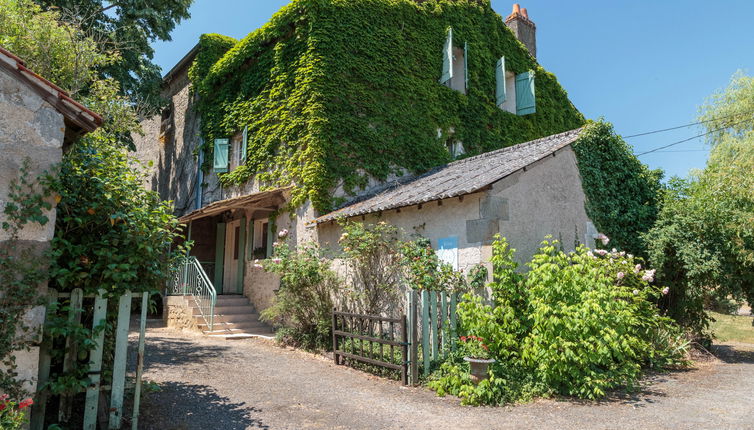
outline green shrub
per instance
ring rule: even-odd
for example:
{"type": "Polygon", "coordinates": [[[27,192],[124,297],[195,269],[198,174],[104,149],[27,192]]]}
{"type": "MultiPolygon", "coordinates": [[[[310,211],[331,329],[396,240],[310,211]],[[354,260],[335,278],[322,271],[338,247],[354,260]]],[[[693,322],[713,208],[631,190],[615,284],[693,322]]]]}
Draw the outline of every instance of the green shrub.
{"type": "Polygon", "coordinates": [[[497,363],[490,367],[490,379],[475,386],[464,376],[466,365],[458,360],[447,361],[434,376],[430,386],[441,395],[448,393],[460,396],[465,404],[495,404],[513,401],[525,401],[536,395],[560,394],[590,399],[604,396],[607,390],[636,383],[644,366],[660,368],[683,363],[687,343],[683,341],[682,333],[669,318],[659,315],[657,301],[669,291],[653,285],[654,270],[644,270],[639,259],[621,252],[580,248],[570,253],[561,252],[558,241],[546,241],[529,264],[530,271],[525,275],[517,273],[512,251],[503,237],[493,243],[493,261],[492,303],[484,303],[480,297],[467,294],[458,309],[461,332],[484,339],[497,363]]]}
{"type": "Polygon", "coordinates": [[[0,429],[7,430],[14,430],[24,428],[24,424],[28,421],[26,412],[28,407],[34,403],[32,399],[30,398],[17,402],[9,400],[9,395],[5,394],[0,395],[0,429]]]}
{"type": "Polygon", "coordinates": [[[341,282],[335,273],[330,269],[330,260],[323,258],[320,249],[314,244],[302,246],[292,250],[286,243],[275,243],[274,258],[263,261],[261,267],[280,276],[280,288],[271,307],[262,312],[261,318],[282,327],[278,332],[278,338],[285,343],[308,349],[329,349],[331,345],[331,336],[332,312],[334,305],[333,297],[341,290],[341,282]]]}

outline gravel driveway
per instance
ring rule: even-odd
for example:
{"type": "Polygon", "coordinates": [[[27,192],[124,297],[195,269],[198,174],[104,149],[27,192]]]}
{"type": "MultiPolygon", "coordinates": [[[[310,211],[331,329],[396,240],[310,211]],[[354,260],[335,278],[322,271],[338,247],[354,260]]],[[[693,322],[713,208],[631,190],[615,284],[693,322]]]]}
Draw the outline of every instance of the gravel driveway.
{"type": "Polygon", "coordinates": [[[634,395],[619,396],[603,402],[586,402],[542,400],[530,404],[497,408],[460,406],[456,398],[437,398],[432,391],[422,388],[410,388],[342,366],[335,366],[331,360],[303,352],[279,348],[266,341],[253,339],[233,341],[216,340],[165,328],[149,328],[145,378],[157,382],[162,391],[148,393],[142,407],[140,428],[147,429],[387,429],[507,429],[511,428],[564,429],[754,429],[754,345],[728,344],[717,347],[722,359],[705,363],[692,370],[650,377],[643,391],[634,395]]]}

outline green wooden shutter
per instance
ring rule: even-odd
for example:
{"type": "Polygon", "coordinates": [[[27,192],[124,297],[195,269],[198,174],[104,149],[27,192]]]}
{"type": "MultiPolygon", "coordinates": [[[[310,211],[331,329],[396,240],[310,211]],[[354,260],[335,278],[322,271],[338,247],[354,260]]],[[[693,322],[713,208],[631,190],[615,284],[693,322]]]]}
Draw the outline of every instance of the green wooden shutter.
{"type": "Polygon", "coordinates": [[[464,44],[464,73],[465,85],[465,89],[468,90],[469,86],[468,62],[468,44],[466,41],[464,44]]]}
{"type": "Polygon", "coordinates": [[[439,82],[444,84],[451,80],[453,76],[453,72],[452,68],[453,62],[453,55],[452,28],[448,28],[446,41],[444,46],[443,55],[442,74],[439,82]]]}
{"type": "Polygon", "coordinates": [[[529,71],[516,75],[516,111],[517,115],[523,115],[535,113],[535,75],[533,71],[529,71]]]}
{"type": "Polygon", "coordinates": [[[229,139],[225,138],[223,139],[215,139],[214,144],[214,163],[213,168],[216,173],[228,172],[228,159],[229,143],[229,139]]]}
{"type": "Polygon", "coordinates": [[[244,164],[246,160],[247,153],[248,133],[248,126],[245,126],[243,130],[242,139],[241,151],[241,155],[240,160],[241,160],[241,164],[244,164]]]}
{"type": "Polygon", "coordinates": [[[505,58],[501,57],[498,61],[495,68],[496,74],[496,103],[499,107],[505,102],[506,98],[505,66],[505,58]]]}

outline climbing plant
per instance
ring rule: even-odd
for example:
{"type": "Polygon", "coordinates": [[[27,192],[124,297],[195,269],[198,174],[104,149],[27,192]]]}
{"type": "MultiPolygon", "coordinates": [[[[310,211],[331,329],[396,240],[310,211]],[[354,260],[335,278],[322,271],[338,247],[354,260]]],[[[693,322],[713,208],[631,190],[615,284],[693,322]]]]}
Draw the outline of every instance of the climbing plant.
{"type": "Polygon", "coordinates": [[[611,124],[601,120],[587,125],[573,146],[577,158],[583,189],[586,196],[586,211],[598,230],[610,237],[612,246],[646,257],[646,250],[641,235],[651,229],[657,217],[661,186],[660,180],[662,175],[661,170],[651,170],[637,159],[631,147],[615,134],[611,124]]]}
{"type": "Polygon", "coordinates": [[[321,212],[338,203],[331,191],[340,186],[348,193],[366,185],[369,177],[384,179],[392,173],[420,172],[452,160],[445,143],[461,141],[468,156],[579,127],[584,121],[554,77],[539,66],[486,1],[468,0],[294,0],[271,18],[267,24],[236,43],[216,35],[203,36],[190,77],[196,95],[206,149],[211,152],[213,139],[227,137],[249,127],[246,164],[220,177],[224,184],[242,184],[253,177],[266,187],[296,184],[292,204],[298,206],[309,198],[321,212]],[[536,113],[519,117],[495,106],[495,64],[504,55],[507,70],[518,73],[533,70],[536,75],[536,113]],[[466,95],[438,83],[442,66],[442,50],[448,27],[452,27],[456,47],[468,47],[468,90],[466,95]],[[227,53],[210,65],[227,48],[227,53]]]}

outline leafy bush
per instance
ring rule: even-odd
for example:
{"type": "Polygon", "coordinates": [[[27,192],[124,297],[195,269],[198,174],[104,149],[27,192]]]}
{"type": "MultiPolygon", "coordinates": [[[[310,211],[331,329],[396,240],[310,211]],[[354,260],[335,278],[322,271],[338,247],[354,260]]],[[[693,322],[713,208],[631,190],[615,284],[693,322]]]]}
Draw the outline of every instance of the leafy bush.
{"type": "Polygon", "coordinates": [[[323,258],[320,249],[314,244],[306,245],[292,250],[287,243],[277,242],[275,248],[274,258],[262,262],[261,267],[280,276],[281,286],[271,307],[261,313],[262,319],[283,327],[278,333],[278,338],[285,343],[309,349],[331,349],[331,321],[335,295],[343,289],[340,280],[330,267],[330,260],[323,258]]]}
{"type": "Polygon", "coordinates": [[[344,260],[348,271],[347,275],[348,285],[346,292],[347,307],[354,312],[365,314],[380,315],[388,315],[398,308],[397,303],[400,299],[401,272],[399,248],[400,233],[399,229],[384,222],[371,224],[347,221],[342,224],[343,230],[339,242],[343,249],[344,260]]]}
{"type": "Polygon", "coordinates": [[[664,367],[683,363],[686,345],[681,332],[669,318],[658,315],[657,301],[669,291],[652,285],[655,271],[643,269],[639,260],[622,252],[601,250],[591,251],[582,246],[570,254],[560,251],[558,241],[546,241],[529,264],[530,270],[525,276],[517,272],[512,251],[504,239],[498,238],[493,245],[493,260],[492,304],[483,303],[479,296],[466,295],[458,310],[461,332],[484,338],[490,354],[498,363],[490,368],[490,380],[475,386],[461,376],[465,365],[457,361],[445,363],[429,385],[441,394],[448,393],[460,396],[466,404],[498,403],[525,400],[534,395],[560,394],[592,399],[604,396],[608,389],[635,384],[641,373],[642,366],[664,367]],[[521,375],[531,375],[521,380],[521,375]]]}

